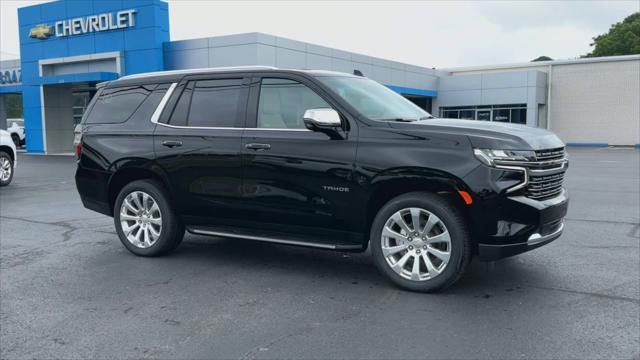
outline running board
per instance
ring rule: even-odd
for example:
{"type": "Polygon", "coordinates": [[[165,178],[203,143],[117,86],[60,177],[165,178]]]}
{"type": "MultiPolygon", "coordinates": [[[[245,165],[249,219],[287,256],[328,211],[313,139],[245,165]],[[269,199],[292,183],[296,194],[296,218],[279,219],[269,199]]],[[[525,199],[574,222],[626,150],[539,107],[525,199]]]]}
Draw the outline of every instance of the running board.
{"type": "Polygon", "coordinates": [[[303,241],[286,238],[282,236],[277,237],[251,234],[245,233],[241,233],[237,231],[233,231],[207,227],[205,228],[188,227],[187,231],[194,234],[201,235],[224,237],[266,242],[289,245],[335,250],[361,250],[363,245],[351,244],[341,244],[325,243],[313,241],[303,241]]]}

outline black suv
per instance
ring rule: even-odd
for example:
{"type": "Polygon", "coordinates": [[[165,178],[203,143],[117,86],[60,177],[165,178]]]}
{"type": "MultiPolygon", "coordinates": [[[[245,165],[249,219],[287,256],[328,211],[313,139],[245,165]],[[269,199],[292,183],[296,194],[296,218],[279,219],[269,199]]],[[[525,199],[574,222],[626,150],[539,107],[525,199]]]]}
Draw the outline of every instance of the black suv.
{"type": "Polygon", "coordinates": [[[264,67],[245,67],[165,72],[128,76],[101,85],[83,119],[76,150],[79,159],[75,180],[84,206],[112,217],[123,245],[137,256],[158,256],[173,250],[183,240],[184,232],[344,251],[364,251],[369,247],[378,269],[400,287],[420,291],[434,291],[455,283],[474,254],[489,261],[521,253],[545,244],[560,236],[569,199],[562,183],[568,163],[562,141],[549,131],[518,125],[473,121],[437,119],[384,86],[363,77],[336,72],[286,70],[264,67]]]}

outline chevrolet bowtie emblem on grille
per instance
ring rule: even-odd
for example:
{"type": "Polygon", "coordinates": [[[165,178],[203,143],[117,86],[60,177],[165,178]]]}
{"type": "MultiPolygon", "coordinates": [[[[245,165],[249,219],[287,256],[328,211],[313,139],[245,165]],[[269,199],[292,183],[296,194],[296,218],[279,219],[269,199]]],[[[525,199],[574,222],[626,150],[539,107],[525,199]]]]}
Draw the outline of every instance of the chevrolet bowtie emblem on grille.
{"type": "Polygon", "coordinates": [[[29,35],[29,37],[34,38],[36,38],[42,40],[46,39],[53,35],[54,35],[55,32],[54,27],[45,25],[44,24],[40,24],[30,30],[29,35]]]}

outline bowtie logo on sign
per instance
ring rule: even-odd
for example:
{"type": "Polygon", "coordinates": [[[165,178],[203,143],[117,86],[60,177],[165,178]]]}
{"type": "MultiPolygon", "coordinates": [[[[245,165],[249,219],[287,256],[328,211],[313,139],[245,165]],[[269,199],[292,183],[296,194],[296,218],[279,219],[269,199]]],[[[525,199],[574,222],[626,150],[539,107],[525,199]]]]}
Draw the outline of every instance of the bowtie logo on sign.
{"type": "Polygon", "coordinates": [[[133,9],[117,11],[116,13],[106,13],[90,16],[57,21],[53,27],[45,24],[41,24],[35,27],[30,30],[29,37],[44,40],[53,35],[57,37],[62,37],[86,34],[86,33],[99,32],[111,30],[123,29],[135,26],[135,15],[137,11],[133,9]]]}
{"type": "Polygon", "coordinates": [[[55,31],[53,27],[42,24],[40,24],[30,30],[29,37],[38,39],[43,40],[48,38],[53,35],[55,31]]]}

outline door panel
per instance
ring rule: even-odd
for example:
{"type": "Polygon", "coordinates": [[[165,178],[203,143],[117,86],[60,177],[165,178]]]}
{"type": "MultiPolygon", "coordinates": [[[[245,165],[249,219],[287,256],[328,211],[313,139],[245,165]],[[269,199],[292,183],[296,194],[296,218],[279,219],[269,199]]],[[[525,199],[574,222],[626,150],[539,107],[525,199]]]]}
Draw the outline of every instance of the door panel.
{"type": "Polygon", "coordinates": [[[242,200],[241,136],[243,129],[237,125],[243,124],[248,93],[248,88],[241,79],[214,79],[188,79],[179,87],[183,93],[173,95],[180,98],[172,102],[175,106],[171,114],[166,123],[159,123],[154,134],[154,147],[158,164],[168,176],[173,197],[177,210],[188,225],[206,225],[227,224],[243,216],[238,207],[242,200]]]}
{"type": "Polygon", "coordinates": [[[243,164],[243,193],[246,200],[244,208],[251,226],[267,230],[286,232],[304,237],[321,237],[327,241],[360,243],[362,239],[361,223],[354,221],[353,205],[356,185],[353,178],[353,167],[356,155],[357,141],[355,127],[348,131],[342,131],[342,139],[331,139],[327,134],[306,130],[301,117],[307,108],[326,108],[332,106],[312,89],[312,84],[303,83],[301,79],[265,78],[253,85],[249,111],[252,116],[247,118],[248,127],[244,132],[242,142],[243,164]]]}
{"type": "Polygon", "coordinates": [[[332,140],[325,134],[307,131],[246,129],[243,138],[243,150],[244,167],[243,186],[248,218],[272,229],[304,233],[315,227],[318,231],[354,232],[359,230],[351,220],[353,214],[350,209],[353,203],[354,186],[352,170],[356,147],[354,140],[332,140]],[[250,148],[250,144],[268,145],[268,149],[250,148]]]}
{"type": "Polygon", "coordinates": [[[174,128],[158,125],[155,132],[154,145],[157,161],[169,178],[170,186],[173,191],[173,198],[179,212],[189,224],[225,224],[227,219],[233,219],[240,216],[236,210],[241,199],[241,158],[240,147],[241,129],[219,129],[215,130],[174,128]],[[166,146],[173,142],[179,142],[180,146],[166,146]]]}

